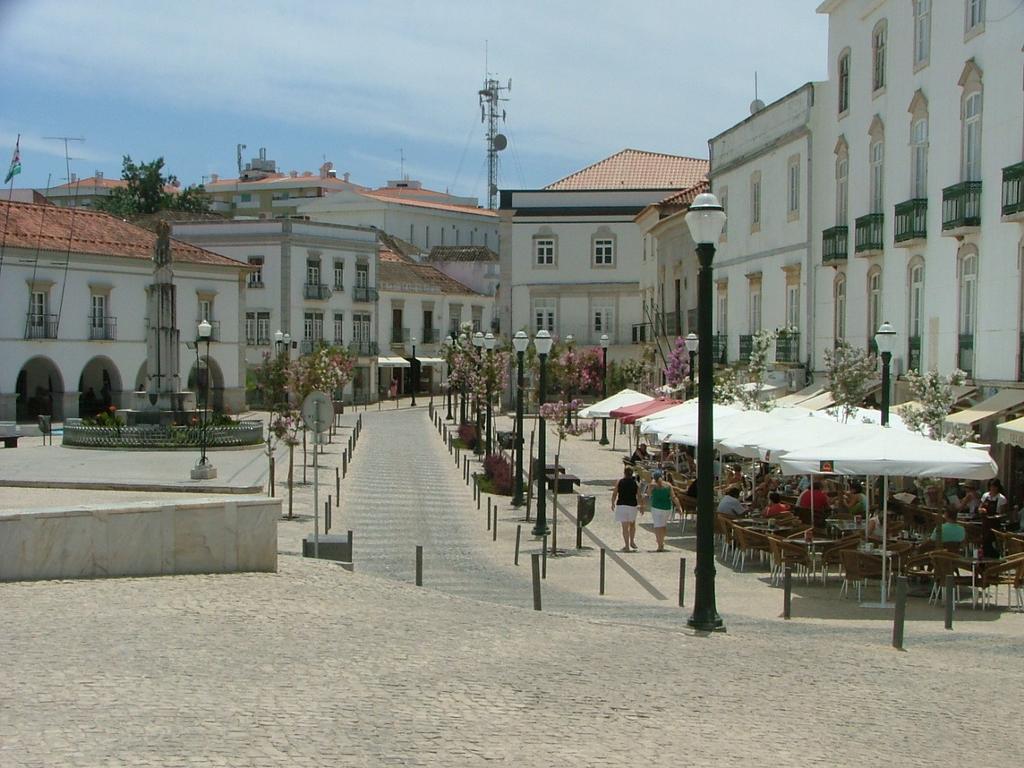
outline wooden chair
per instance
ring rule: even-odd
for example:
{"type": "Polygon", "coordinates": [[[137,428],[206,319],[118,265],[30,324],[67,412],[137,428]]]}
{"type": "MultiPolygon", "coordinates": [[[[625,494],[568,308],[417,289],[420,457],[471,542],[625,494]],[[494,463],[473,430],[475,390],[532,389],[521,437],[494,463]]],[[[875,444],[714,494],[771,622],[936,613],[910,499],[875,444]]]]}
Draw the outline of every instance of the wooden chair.
{"type": "Polygon", "coordinates": [[[844,580],[839,595],[848,594],[850,582],[857,584],[858,600],[862,598],[863,587],[868,579],[878,579],[881,583],[882,573],[882,561],[880,556],[864,553],[856,549],[844,549],[839,553],[844,572],[844,580]]]}
{"type": "Polygon", "coordinates": [[[767,537],[772,566],[771,583],[776,585],[782,577],[787,566],[803,571],[805,578],[808,584],[814,569],[814,562],[808,548],[794,542],[774,536],[768,535],[767,537]]]}
{"type": "Polygon", "coordinates": [[[821,555],[822,577],[822,583],[826,585],[828,575],[832,565],[842,567],[841,552],[845,550],[855,549],[862,540],[862,537],[858,534],[852,534],[825,546],[822,550],[821,555]]]}
{"type": "Polygon", "coordinates": [[[988,591],[990,587],[995,587],[995,592],[992,603],[998,607],[998,587],[1005,584],[1008,589],[1008,608],[1010,604],[1010,589],[1021,580],[1024,569],[1024,554],[1018,554],[999,562],[986,565],[976,578],[975,587],[981,591],[982,609],[986,608],[988,601],[988,591]]]}
{"type": "Polygon", "coordinates": [[[1002,553],[1004,557],[1010,557],[1014,555],[1024,553],[1024,539],[1019,538],[1019,535],[1013,532],[1005,532],[994,530],[992,532],[996,540],[997,545],[1002,553]]]}
{"type": "Polygon", "coordinates": [[[958,555],[939,549],[927,553],[931,564],[932,589],[929,598],[929,603],[942,601],[945,595],[946,577],[953,576],[954,592],[954,604],[960,600],[959,590],[960,586],[971,586],[972,580],[971,576],[961,574],[959,568],[971,569],[974,565],[958,555]]]}

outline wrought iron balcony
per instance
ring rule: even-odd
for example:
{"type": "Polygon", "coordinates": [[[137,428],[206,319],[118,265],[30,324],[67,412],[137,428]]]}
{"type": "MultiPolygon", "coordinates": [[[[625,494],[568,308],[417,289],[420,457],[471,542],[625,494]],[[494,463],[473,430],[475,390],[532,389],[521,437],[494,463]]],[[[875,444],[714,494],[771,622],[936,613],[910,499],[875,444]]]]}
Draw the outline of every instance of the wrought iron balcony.
{"type": "Polygon", "coordinates": [[[974,359],[974,338],[973,334],[959,334],[958,340],[957,367],[965,372],[968,377],[973,377],[974,359]]]}
{"type": "Polygon", "coordinates": [[[322,339],[304,339],[299,342],[299,351],[301,355],[311,354],[318,345],[322,343],[322,339]]]}
{"type": "Polygon", "coordinates": [[[1001,206],[1002,216],[1014,220],[1024,220],[1024,161],[1004,168],[1002,172],[1002,191],[1001,206]]]}
{"type": "Polygon", "coordinates": [[[915,198],[895,205],[894,214],[894,243],[899,246],[908,247],[926,239],[927,235],[927,198],[915,198]]]}
{"type": "Polygon", "coordinates": [[[943,189],[942,224],[943,233],[955,235],[980,226],[982,181],[966,181],[943,189]]]}
{"type": "Polygon", "coordinates": [[[424,328],[422,342],[426,344],[436,344],[440,342],[440,333],[439,329],[433,328],[424,328]]]}
{"type": "Polygon", "coordinates": [[[844,225],[830,228],[823,231],[822,240],[822,263],[826,266],[833,266],[846,262],[848,257],[848,227],[844,225]]]}
{"type": "Polygon", "coordinates": [[[748,363],[752,352],[752,346],[753,334],[741,334],[739,337],[739,361],[742,363],[748,363]]]}
{"type": "Polygon", "coordinates": [[[855,253],[860,254],[866,254],[880,252],[883,248],[883,229],[884,213],[871,213],[860,217],[855,220],[855,253]]]}
{"type": "Polygon", "coordinates": [[[306,283],[304,286],[304,298],[311,300],[326,300],[330,298],[332,294],[331,290],[326,284],[318,283],[306,283]]]}
{"type": "Polygon", "coordinates": [[[776,348],[776,362],[789,363],[800,363],[800,332],[785,331],[787,332],[781,332],[777,335],[775,344],[776,348]]]}
{"type": "Polygon", "coordinates": [[[353,300],[359,302],[374,302],[378,301],[378,292],[376,288],[365,286],[356,286],[353,290],[353,300]]]}
{"type": "Polygon", "coordinates": [[[647,323],[632,324],[632,343],[635,344],[645,343],[653,337],[651,325],[647,323]]]}
{"type": "Polygon", "coordinates": [[[921,336],[911,336],[908,340],[908,362],[907,366],[908,370],[912,370],[921,371],[921,336]]]}
{"type": "Polygon", "coordinates": [[[28,313],[27,319],[25,339],[57,339],[58,316],[55,314],[50,314],[28,313]]]}
{"type": "Polygon", "coordinates": [[[724,334],[716,334],[712,336],[712,348],[713,362],[717,364],[727,364],[728,335],[724,334]]]}
{"type": "Polygon", "coordinates": [[[116,317],[110,316],[88,315],[89,340],[116,340],[117,321],[116,317]]]}
{"type": "Polygon", "coordinates": [[[392,328],[391,333],[391,345],[402,345],[409,342],[411,337],[409,328],[392,328]]]}
{"type": "Polygon", "coordinates": [[[360,356],[374,356],[378,354],[378,346],[376,342],[368,341],[353,341],[348,344],[349,351],[360,356]]]}

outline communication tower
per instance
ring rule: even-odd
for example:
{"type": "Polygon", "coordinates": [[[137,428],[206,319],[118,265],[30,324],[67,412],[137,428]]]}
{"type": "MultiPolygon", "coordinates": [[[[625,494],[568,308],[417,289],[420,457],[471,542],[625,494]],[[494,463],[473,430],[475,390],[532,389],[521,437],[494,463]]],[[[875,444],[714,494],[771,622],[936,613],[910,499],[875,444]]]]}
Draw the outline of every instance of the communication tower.
{"type": "Polygon", "coordinates": [[[486,136],[488,167],[488,208],[494,210],[497,206],[497,194],[498,154],[508,146],[507,136],[497,131],[499,118],[503,124],[506,118],[505,110],[500,107],[500,102],[509,101],[508,97],[501,94],[511,92],[511,77],[504,86],[488,73],[485,77],[484,86],[478,93],[481,112],[481,122],[487,126],[486,136]]]}

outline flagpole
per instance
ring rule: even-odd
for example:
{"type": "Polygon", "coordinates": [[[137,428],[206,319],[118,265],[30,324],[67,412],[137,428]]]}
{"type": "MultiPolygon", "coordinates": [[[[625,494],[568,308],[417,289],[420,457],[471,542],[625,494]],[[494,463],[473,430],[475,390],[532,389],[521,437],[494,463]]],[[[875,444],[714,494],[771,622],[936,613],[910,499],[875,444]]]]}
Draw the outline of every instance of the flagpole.
{"type": "Polygon", "coordinates": [[[0,277],[2,274],[6,242],[11,205],[13,198],[13,188],[14,176],[20,173],[20,132],[16,140],[16,146],[9,175],[9,187],[8,204],[5,215],[3,234],[0,240],[0,277]],[[17,173],[13,172],[15,167],[16,162],[18,169],[17,173]]]}

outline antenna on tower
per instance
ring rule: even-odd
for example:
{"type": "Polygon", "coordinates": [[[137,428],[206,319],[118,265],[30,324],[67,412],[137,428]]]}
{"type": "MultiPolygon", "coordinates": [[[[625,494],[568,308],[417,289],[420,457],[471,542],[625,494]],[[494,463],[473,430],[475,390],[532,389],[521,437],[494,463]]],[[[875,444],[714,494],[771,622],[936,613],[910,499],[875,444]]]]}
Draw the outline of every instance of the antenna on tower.
{"type": "MultiPolygon", "coordinates": [[[[497,194],[498,154],[508,146],[507,136],[497,131],[499,119],[503,124],[506,119],[506,112],[499,104],[509,100],[503,93],[511,92],[511,78],[504,86],[495,78],[491,77],[489,72],[485,72],[484,86],[478,93],[481,112],[481,122],[487,126],[486,136],[488,167],[488,208],[492,210],[497,206],[497,194]]],[[[485,59],[485,70],[487,64],[485,59]]]]}
{"type": "Polygon", "coordinates": [[[407,178],[404,169],[404,148],[400,148],[400,174],[399,178],[404,181],[408,179],[407,178]]]}
{"type": "Polygon", "coordinates": [[[239,178],[241,177],[243,170],[242,151],[247,149],[247,145],[240,143],[236,145],[236,155],[239,178]]]}
{"type": "Polygon", "coordinates": [[[754,73],[754,99],[751,103],[749,108],[752,115],[764,109],[765,105],[758,97],[758,75],[756,70],[754,73]]]}

